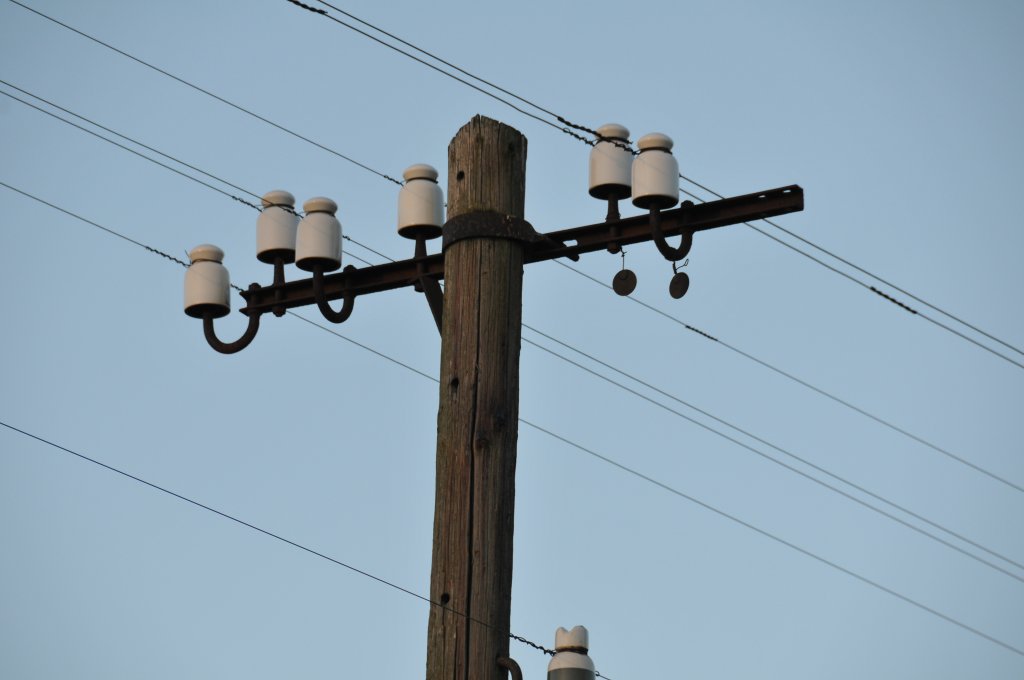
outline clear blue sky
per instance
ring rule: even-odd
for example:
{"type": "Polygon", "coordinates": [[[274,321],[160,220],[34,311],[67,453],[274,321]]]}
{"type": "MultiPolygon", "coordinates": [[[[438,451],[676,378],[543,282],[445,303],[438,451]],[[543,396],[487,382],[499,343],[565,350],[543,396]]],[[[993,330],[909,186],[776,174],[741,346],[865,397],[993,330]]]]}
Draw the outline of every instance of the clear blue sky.
{"type": "MultiPolygon", "coordinates": [[[[402,2],[346,2],[341,7],[576,122],[671,134],[683,174],[727,195],[798,183],[806,190],[806,210],[777,222],[1012,344],[1023,347],[1020,186],[1024,183],[1023,5],[1011,2],[603,2],[402,2]]],[[[182,267],[0,186],[4,306],[0,337],[0,420],[149,480],[424,595],[429,583],[437,388],[434,382],[296,318],[268,318],[252,347],[225,357],[206,346],[199,323],[181,313],[182,267]]],[[[427,607],[422,601],[0,427],[0,676],[7,678],[415,678],[424,674],[427,607]]],[[[587,625],[597,669],[611,678],[1021,678],[1024,657],[526,426],[519,438],[512,631],[550,647],[556,626],[587,625]]],[[[26,0],[30,6],[395,178],[411,163],[430,162],[446,179],[447,143],[478,112],[510,124],[529,139],[526,217],[541,231],[600,221],[605,212],[586,192],[587,146],[350,31],[283,1],[161,2],[26,0]]],[[[1017,484],[1024,485],[1024,370],[946,332],[742,225],[698,235],[690,257],[691,292],[678,302],[666,294],[671,268],[650,245],[628,248],[627,263],[640,278],[634,297],[1017,484]]],[[[528,344],[573,353],[524,328],[521,416],[1018,649],[1024,648],[1024,570],[928,526],[928,530],[1011,573],[997,572],[528,344]]],[[[526,270],[523,319],[528,324],[1015,561],[1024,562],[1023,495],[551,262],[526,270]]],[[[347,234],[392,258],[411,256],[411,244],[394,234],[396,185],[266,125],[4,0],[0,5],[0,78],[256,193],[278,188],[335,198],[347,234]]],[[[255,210],[0,96],[0,180],[174,256],[204,241],[222,246],[234,283],[270,282],[271,271],[254,259],[255,210]]],[[[408,289],[357,300],[355,315],[335,331],[430,375],[437,375],[439,340],[425,301],[408,289]]],[[[593,254],[573,267],[608,282],[622,264],[614,255],[593,254]]],[[[574,359],[700,421],[685,407],[575,354],[574,359]]],[[[544,678],[546,656],[513,642],[527,678],[544,678]]],[[[733,436],[814,476],[821,474],[741,435],[733,436]]],[[[242,331],[235,313],[219,325],[226,338],[242,331]]],[[[380,258],[346,242],[347,251],[377,263],[380,258]]]]}

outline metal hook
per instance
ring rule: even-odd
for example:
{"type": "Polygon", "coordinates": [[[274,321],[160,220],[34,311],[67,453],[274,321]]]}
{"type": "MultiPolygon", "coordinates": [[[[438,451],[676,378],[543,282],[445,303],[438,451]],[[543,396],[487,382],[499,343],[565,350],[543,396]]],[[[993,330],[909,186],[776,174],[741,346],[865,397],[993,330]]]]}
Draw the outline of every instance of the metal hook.
{"type": "MultiPolygon", "coordinates": [[[[259,329],[260,313],[248,313],[248,325],[242,336],[234,342],[226,343],[220,340],[215,334],[213,311],[207,311],[202,317],[205,338],[210,346],[218,352],[226,354],[232,354],[240,351],[249,345],[255,337],[259,329]]],[[[248,289],[251,294],[260,288],[259,284],[253,283],[248,289]]]]}
{"type": "MultiPolygon", "coordinates": [[[[333,323],[341,323],[347,320],[353,311],[355,297],[346,286],[343,295],[343,305],[340,311],[334,311],[330,306],[326,295],[323,265],[317,264],[313,270],[313,289],[315,300],[320,311],[327,320],[333,323]]],[[[343,268],[346,273],[356,269],[351,264],[343,268]]]]}
{"type": "Polygon", "coordinates": [[[689,232],[684,232],[681,236],[681,240],[680,245],[676,248],[669,246],[663,233],[661,227],[661,217],[659,208],[652,206],[650,209],[650,221],[653,238],[660,253],[668,260],[673,262],[685,258],[692,246],[693,233],[689,232]]]}
{"type": "Polygon", "coordinates": [[[513,680],[523,680],[523,676],[522,671],[518,663],[509,657],[498,657],[496,661],[498,666],[507,670],[508,670],[513,680]]]}

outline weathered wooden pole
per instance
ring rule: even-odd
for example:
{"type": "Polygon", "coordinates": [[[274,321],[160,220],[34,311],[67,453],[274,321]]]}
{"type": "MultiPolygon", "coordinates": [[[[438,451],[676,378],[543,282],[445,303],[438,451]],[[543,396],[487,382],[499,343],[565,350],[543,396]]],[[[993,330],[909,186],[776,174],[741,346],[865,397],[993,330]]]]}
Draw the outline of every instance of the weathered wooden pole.
{"type": "Polygon", "coordinates": [[[508,654],[511,593],[523,262],[523,224],[525,188],[526,140],[517,130],[479,115],[458,131],[449,146],[448,220],[445,237],[444,295],[437,450],[434,531],[430,598],[443,606],[431,606],[428,629],[427,680],[498,680],[507,676],[495,660],[508,654]]]}

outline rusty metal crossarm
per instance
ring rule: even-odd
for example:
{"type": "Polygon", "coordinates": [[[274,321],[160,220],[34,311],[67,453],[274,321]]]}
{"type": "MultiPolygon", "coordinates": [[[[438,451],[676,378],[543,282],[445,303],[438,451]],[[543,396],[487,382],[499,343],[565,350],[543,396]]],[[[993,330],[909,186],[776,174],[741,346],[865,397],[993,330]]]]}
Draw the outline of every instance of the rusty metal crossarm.
{"type": "MultiPolygon", "coordinates": [[[[354,268],[325,276],[325,290],[329,301],[341,298],[347,289],[357,296],[415,285],[420,274],[418,257],[404,260],[361,268],[354,268]]],[[[272,310],[276,305],[287,309],[315,304],[312,277],[288,282],[280,286],[268,286],[255,291],[248,291],[241,293],[249,304],[240,311],[247,313],[253,312],[262,313],[272,310]],[[276,297],[280,290],[280,300],[276,297]]],[[[436,254],[422,258],[426,276],[437,279],[443,278],[444,268],[444,254],[436,254]]]]}
{"type": "MultiPolygon", "coordinates": [[[[795,212],[803,210],[803,189],[796,184],[785,187],[693,205],[688,202],[681,207],[661,213],[661,228],[666,236],[674,236],[687,232],[691,233],[795,212]]],[[[606,222],[551,232],[545,235],[548,239],[527,250],[526,263],[582,254],[606,249],[608,245],[617,244],[621,246],[652,240],[649,215],[644,214],[611,222],[606,222]],[[612,234],[617,228],[619,235],[612,234]],[[557,244],[564,243],[564,248],[557,244]]]]}
{"type": "MultiPolygon", "coordinates": [[[[665,236],[674,236],[796,212],[803,209],[803,190],[797,184],[775,189],[693,205],[688,203],[678,208],[661,213],[661,228],[665,236]]],[[[526,247],[525,264],[563,257],[575,258],[584,253],[606,249],[610,245],[624,246],[652,240],[649,215],[641,215],[618,220],[550,232],[526,247]]],[[[440,281],[444,276],[444,253],[361,268],[351,268],[325,276],[325,287],[328,300],[340,299],[347,290],[357,296],[415,285],[421,275],[440,281]]],[[[288,309],[315,303],[312,277],[242,292],[248,305],[240,311],[247,314],[271,312],[275,307],[288,309]]]]}

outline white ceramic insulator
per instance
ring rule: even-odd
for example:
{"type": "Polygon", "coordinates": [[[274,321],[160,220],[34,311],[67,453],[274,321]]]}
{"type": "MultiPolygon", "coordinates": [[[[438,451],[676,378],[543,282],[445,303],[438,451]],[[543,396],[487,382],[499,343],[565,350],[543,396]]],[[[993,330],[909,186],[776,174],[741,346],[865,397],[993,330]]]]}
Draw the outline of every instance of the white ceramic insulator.
{"type": "Polygon", "coordinates": [[[679,174],[678,163],[671,152],[673,141],[666,135],[658,133],[651,133],[639,139],[636,143],[640,153],[634,160],[632,170],[632,203],[641,208],[656,207],[662,209],[671,208],[679,202],[679,174]]]}
{"type": "Polygon", "coordinates": [[[211,311],[213,316],[217,318],[227,315],[230,311],[230,299],[229,276],[227,269],[222,264],[224,253],[220,248],[209,244],[203,244],[192,249],[189,255],[191,263],[185,274],[184,291],[184,312],[190,316],[201,317],[207,311],[211,311]]]}
{"type": "Polygon", "coordinates": [[[296,241],[296,266],[307,271],[312,271],[316,264],[322,264],[325,271],[333,271],[341,267],[341,252],[342,228],[340,222],[334,216],[337,210],[337,205],[333,200],[321,197],[308,199],[302,206],[306,216],[298,223],[296,241]]]}
{"type": "Polygon", "coordinates": [[[588,630],[582,626],[576,626],[571,631],[560,627],[556,632],[555,654],[549,664],[548,669],[548,680],[594,680],[596,676],[594,663],[585,650],[589,649],[588,630]]]}
{"type": "Polygon", "coordinates": [[[589,161],[589,194],[600,199],[616,198],[621,199],[630,196],[632,166],[634,158],[628,142],[629,132],[627,128],[616,124],[607,124],[598,128],[597,132],[602,138],[591,150],[589,161]]]}
{"type": "Polygon", "coordinates": [[[438,171],[428,164],[418,164],[408,167],[403,174],[405,182],[399,193],[398,204],[398,234],[414,239],[418,232],[434,236],[440,235],[440,231],[444,221],[444,200],[443,193],[437,182],[438,171]]]}
{"type": "Polygon", "coordinates": [[[275,190],[263,195],[262,202],[264,208],[257,220],[257,257],[260,261],[272,263],[277,256],[282,256],[287,264],[293,261],[296,243],[296,230],[300,218],[294,213],[295,197],[287,191],[275,190]]]}

